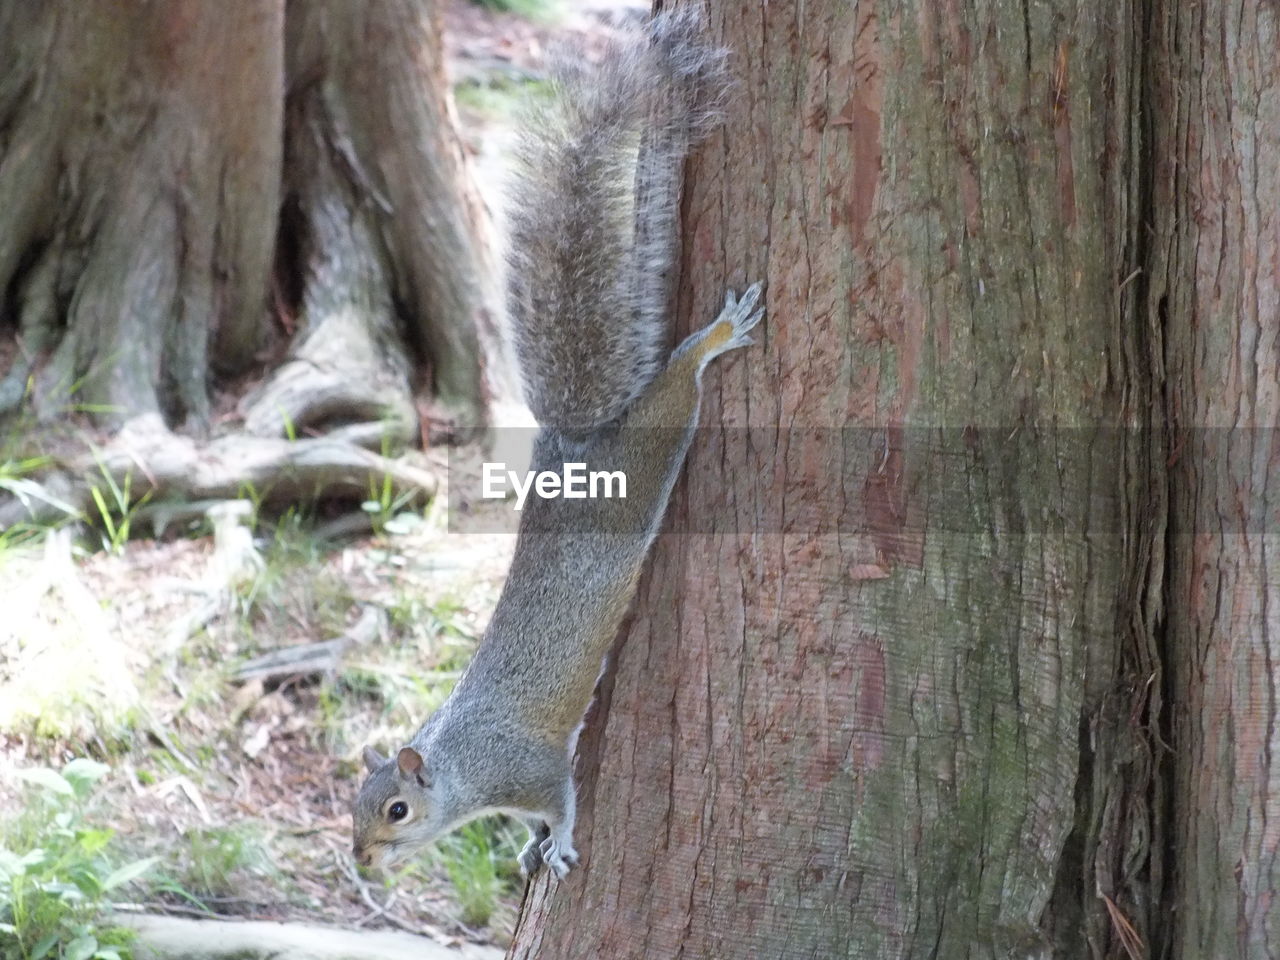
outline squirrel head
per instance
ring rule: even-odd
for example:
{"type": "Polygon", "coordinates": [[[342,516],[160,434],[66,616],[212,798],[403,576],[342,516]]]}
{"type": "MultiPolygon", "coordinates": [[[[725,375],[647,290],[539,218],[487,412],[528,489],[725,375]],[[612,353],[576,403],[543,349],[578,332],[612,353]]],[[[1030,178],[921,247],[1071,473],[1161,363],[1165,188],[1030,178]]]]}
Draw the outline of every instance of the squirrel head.
{"type": "Polygon", "coordinates": [[[353,808],[353,857],[363,866],[389,866],[429,843],[440,832],[434,825],[431,780],[422,756],[414,749],[406,746],[393,758],[384,757],[371,747],[364,748],[363,759],[369,774],[360,789],[353,808]]]}

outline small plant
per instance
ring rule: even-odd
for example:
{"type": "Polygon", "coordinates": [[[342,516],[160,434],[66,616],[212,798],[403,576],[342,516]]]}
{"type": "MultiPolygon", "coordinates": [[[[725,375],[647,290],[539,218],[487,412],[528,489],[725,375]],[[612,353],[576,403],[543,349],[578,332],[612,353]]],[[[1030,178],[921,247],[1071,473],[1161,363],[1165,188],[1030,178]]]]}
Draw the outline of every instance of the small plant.
{"type": "Polygon", "coordinates": [[[354,601],[349,583],[325,564],[332,544],[317,534],[308,515],[290,507],[274,526],[272,534],[262,546],[262,565],[257,574],[238,586],[235,600],[244,651],[255,650],[259,635],[282,636],[301,625],[309,635],[338,635],[344,630],[354,601]]]}
{"type": "Polygon", "coordinates": [[[486,76],[463,79],[453,86],[454,101],[459,109],[493,123],[510,124],[516,120],[518,115],[534,104],[551,101],[554,88],[550,81],[502,74],[491,74],[486,76]]]}
{"type": "MultiPolygon", "coordinates": [[[[0,492],[10,495],[29,508],[40,502],[61,512],[68,519],[77,519],[81,515],[74,507],[49,493],[43,486],[33,480],[30,475],[36,473],[52,461],[43,455],[0,459],[0,492]]],[[[42,536],[46,529],[46,525],[24,522],[18,522],[0,530],[0,554],[7,549],[32,544],[42,536]]]]}
{"type": "MultiPolygon", "coordinates": [[[[408,533],[423,520],[420,515],[411,512],[401,512],[418,498],[418,490],[406,490],[396,493],[393,477],[384,471],[380,483],[370,477],[368,498],[361,504],[361,509],[370,516],[374,531],[380,535],[387,533],[397,534],[408,533]]],[[[393,434],[389,424],[384,424],[380,445],[380,455],[385,459],[391,459],[395,453],[392,440],[393,434]]]]}
{"type": "Polygon", "coordinates": [[[247,871],[265,871],[270,864],[261,837],[249,824],[230,827],[191,830],[186,835],[187,846],[184,877],[181,887],[196,898],[219,898],[231,896],[237,889],[240,873],[247,871]]]}
{"type": "Polygon", "coordinates": [[[277,411],[281,418],[282,425],[285,431],[287,439],[291,443],[296,443],[298,438],[296,425],[293,419],[290,415],[284,408],[277,405],[277,411]]]}
{"type": "Polygon", "coordinates": [[[462,602],[451,596],[440,596],[429,601],[416,594],[401,593],[386,607],[392,629],[401,636],[402,642],[411,643],[417,650],[417,657],[438,669],[453,669],[465,666],[478,639],[461,621],[465,608],[462,602]]]}
{"type": "Polygon", "coordinates": [[[121,553],[129,538],[132,522],[137,513],[150,499],[152,494],[150,490],[135,500],[132,495],[132,470],[125,473],[123,484],[120,484],[95,450],[94,455],[104,483],[102,487],[95,483],[91,486],[90,493],[98,513],[94,519],[100,523],[103,530],[103,547],[115,553],[121,553]]]}
{"type": "Polygon", "coordinates": [[[476,928],[488,926],[504,887],[512,887],[518,881],[518,870],[515,866],[515,858],[522,844],[515,828],[507,819],[485,818],[468,824],[440,843],[437,850],[456,893],[460,909],[460,919],[463,924],[476,928]]]}
{"type": "Polygon", "coordinates": [[[43,529],[37,525],[26,523],[18,523],[0,530],[0,556],[7,551],[35,544],[43,534],[43,529]]]}
{"type": "Polygon", "coordinates": [[[369,515],[375,534],[405,534],[410,532],[423,522],[419,514],[404,510],[417,496],[416,490],[402,491],[399,495],[395,495],[388,476],[384,476],[384,482],[375,489],[370,489],[370,498],[361,503],[361,510],[369,515]]]}
{"type": "Polygon", "coordinates": [[[445,598],[431,602],[407,591],[386,606],[393,642],[367,657],[345,661],[342,674],[326,691],[334,710],[324,715],[325,728],[333,744],[343,743],[350,733],[352,705],[362,717],[374,709],[388,726],[376,734],[397,736],[406,731],[396,728],[413,726],[442,705],[462,673],[475,647],[476,637],[459,622],[463,608],[457,601],[445,598]]]}
{"type": "Polygon", "coordinates": [[[118,864],[109,852],[113,831],[89,825],[85,813],[95,784],[107,771],[108,767],[87,759],[75,759],[59,772],[49,769],[28,769],[17,774],[29,786],[20,815],[0,826],[0,957],[4,960],[128,960],[131,932],[111,926],[108,919],[111,892],[147,874],[158,858],[149,858],[118,864]]]}

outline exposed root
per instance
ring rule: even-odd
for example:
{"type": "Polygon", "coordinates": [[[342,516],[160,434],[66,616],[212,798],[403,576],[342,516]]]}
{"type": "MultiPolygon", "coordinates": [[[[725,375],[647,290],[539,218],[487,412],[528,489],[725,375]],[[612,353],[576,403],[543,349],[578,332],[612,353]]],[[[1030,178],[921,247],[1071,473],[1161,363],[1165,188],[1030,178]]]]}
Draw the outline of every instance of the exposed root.
{"type": "Polygon", "coordinates": [[[0,530],[21,522],[50,523],[66,517],[68,511],[91,516],[96,509],[92,491],[105,485],[107,475],[122,489],[126,483],[135,499],[148,496],[152,502],[174,499],[192,501],[250,497],[261,502],[302,501],[333,497],[367,500],[373,492],[389,488],[395,497],[428,499],[436,492],[437,480],[433,473],[344,442],[327,438],[291,440],[234,435],[203,443],[169,431],[155,414],[130,421],[107,446],[47,474],[0,501],[0,530]]]}
{"type": "Polygon", "coordinates": [[[345,428],[363,431],[361,446],[388,444],[397,449],[416,440],[416,418],[410,394],[404,382],[379,383],[377,379],[369,376],[359,379],[301,361],[293,361],[276,370],[268,381],[248,396],[241,405],[246,433],[256,437],[297,436],[312,428],[323,426],[328,431],[336,420],[356,421],[345,428]]]}

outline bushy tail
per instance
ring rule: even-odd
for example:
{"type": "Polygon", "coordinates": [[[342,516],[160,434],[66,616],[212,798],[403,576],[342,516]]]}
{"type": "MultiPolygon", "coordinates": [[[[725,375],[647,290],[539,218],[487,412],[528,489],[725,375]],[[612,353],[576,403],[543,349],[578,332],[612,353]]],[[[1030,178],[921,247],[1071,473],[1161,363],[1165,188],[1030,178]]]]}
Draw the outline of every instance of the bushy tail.
{"type": "Polygon", "coordinates": [[[578,434],[618,418],[660,371],[667,339],[667,312],[681,174],[688,149],[717,122],[726,89],[725,52],[707,42],[698,6],[690,4],[652,19],[645,32],[611,46],[597,67],[563,60],[554,73],[551,103],[528,118],[518,142],[517,170],[510,198],[509,308],[528,403],[540,423],[578,434]]]}

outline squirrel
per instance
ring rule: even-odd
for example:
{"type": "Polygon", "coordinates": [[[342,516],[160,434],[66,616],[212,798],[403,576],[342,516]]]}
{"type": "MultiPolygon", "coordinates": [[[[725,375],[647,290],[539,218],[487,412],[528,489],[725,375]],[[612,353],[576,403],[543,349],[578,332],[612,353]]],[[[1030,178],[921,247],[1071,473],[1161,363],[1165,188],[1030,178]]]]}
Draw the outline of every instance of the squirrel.
{"type": "Polygon", "coordinates": [[[517,860],[526,877],[546,863],[561,880],[579,860],[574,845],[575,797],[572,764],[579,729],[690,446],[698,417],[702,372],[715,357],[753,342],[747,334],[763,317],[758,283],[739,298],[730,290],[720,316],[665,356],[669,291],[683,163],[690,148],[714,126],[727,87],[724,51],[708,43],[694,6],[652,17],[646,29],[608,48],[598,67],[562,63],[554,76],[552,103],[528,124],[519,142],[516,209],[511,216],[508,291],[517,358],[531,411],[539,423],[532,468],[558,470],[571,460],[623,471],[628,483],[624,500],[531,498],[523,510],[511,567],[493,615],[472,659],[449,698],[393,758],[363,749],[368,774],[353,806],[353,855],[362,866],[389,866],[471,819],[498,811],[519,818],[531,834],[517,860]]]}

